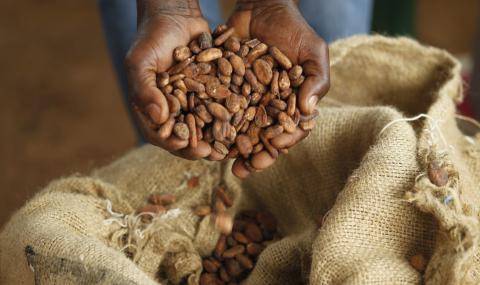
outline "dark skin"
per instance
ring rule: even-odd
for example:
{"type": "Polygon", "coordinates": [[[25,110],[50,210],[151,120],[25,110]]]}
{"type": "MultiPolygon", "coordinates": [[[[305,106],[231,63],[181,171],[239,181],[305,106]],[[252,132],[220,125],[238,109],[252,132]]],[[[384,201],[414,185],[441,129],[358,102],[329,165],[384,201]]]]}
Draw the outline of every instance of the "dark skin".
{"type": "MultiPolygon", "coordinates": [[[[204,31],[209,31],[207,23],[203,18],[196,0],[138,0],[139,20],[139,34],[127,57],[126,62],[134,109],[139,125],[148,141],[178,156],[188,159],[210,158],[211,148],[208,143],[201,141],[195,149],[188,147],[188,141],[182,141],[173,135],[168,138],[161,138],[156,131],[159,125],[165,122],[169,115],[167,102],[164,95],[156,86],[155,78],[157,73],[167,70],[173,62],[172,53],[174,48],[181,45],[186,45],[204,31]]],[[[293,63],[302,65],[306,78],[299,92],[298,104],[302,114],[312,114],[317,103],[327,92],[329,87],[329,72],[328,49],[325,43],[305,21],[292,0],[238,0],[236,9],[228,21],[228,25],[233,27],[240,38],[257,38],[269,45],[277,47],[289,57],[293,63]]],[[[278,149],[293,146],[309,134],[299,128],[292,134],[285,133],[271,141],[272,145],[278,149]]],[[[243,161],[240,157],[234,163],[232,170],[235,175],[241,178],[247,177],[250,173],[245,166],[243,161]]],[[[263,150],[255,156],[263,161],[262,165],[265,169],[276,160],[263,150]]]]}

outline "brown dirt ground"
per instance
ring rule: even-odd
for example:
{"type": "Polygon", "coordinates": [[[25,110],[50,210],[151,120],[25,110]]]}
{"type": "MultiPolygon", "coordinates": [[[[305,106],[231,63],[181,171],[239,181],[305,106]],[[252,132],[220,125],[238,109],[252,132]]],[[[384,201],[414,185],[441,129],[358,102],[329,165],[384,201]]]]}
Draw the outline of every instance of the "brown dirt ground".
{"type": "Polygon", "coordinates": [[[0,226],[13,211],[20,206],[51,179],[76,172],[85,173],[93,167],[110,161],[135,145],[135,137],[122,101],[108,57],[96,8],[96,1],[53,1],[43,0],[7,1],[0,3],[0,92],[2,100],[0,107],[0,129],[2,133],[0,143],[0,226]]]}

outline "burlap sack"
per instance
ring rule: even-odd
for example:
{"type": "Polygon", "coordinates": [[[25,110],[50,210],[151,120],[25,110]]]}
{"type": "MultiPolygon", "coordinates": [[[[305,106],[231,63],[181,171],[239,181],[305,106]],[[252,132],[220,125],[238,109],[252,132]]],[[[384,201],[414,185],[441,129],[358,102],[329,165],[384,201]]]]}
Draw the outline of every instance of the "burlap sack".
{"type": "Polygon", "coordinates": [[[455,103],[461,99],[462,84],[459,64],[448,54],[438,49],[423,47],[411,40],[361,36],[340,41],[331,45],[332,89],[320,107],[319,123],[307,139],[280,158],[273,167],[242,182],[232,177],[228,164],[181,160],[155,147],[147,146],[134,150],[113,163],[86,176],[77,175],[52,182],[13,216],[0,235],[0,284],[177,284],[183,282],[195,285],[201,271],[200,256],[210,254],[218,237],[210,217],[200,219],[191,212],[193,206],[209,202],[211,189],[220,182],[226,185],[236,204],[229,210],[234,213],[243,208],[266,208],[277,217],[282,239],[268,247],[262,254],[247,284],[419,284],[423,281],[427,284],[479,284],[479,195],[476,187],[480,181],[476,174],[480,169],[480,142],[471,123],[462,124],[469,133],[461,133],[455,114],[455,103]],[[151,193],[175,193],[179,201],[165,214],[154,217],[152,224],[145,224],[135,213],[151,193]],[[448,184],[439,188],[430,181],[427,169],[434,160],[449,170],[448,184]],[[409,264],[410,256],[421,254],[430,259],[424,276],[409,264]],[[200,185],[192,190],[184,182],[193,175],[200,175],[200,185]],[[324,214],[324,225],[318,230],[314,220],[324,214]]]}

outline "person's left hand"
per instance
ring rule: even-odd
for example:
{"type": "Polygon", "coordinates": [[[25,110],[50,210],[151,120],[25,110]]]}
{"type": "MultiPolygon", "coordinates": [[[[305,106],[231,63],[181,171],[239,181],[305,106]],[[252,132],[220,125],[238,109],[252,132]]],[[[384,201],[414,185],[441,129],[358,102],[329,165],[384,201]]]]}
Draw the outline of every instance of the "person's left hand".
{"type": "MultiPolygon", "coordinates": [[[[240,38],[256,38],[270,46],[276,46],[295,64],[302,65],[306,78],[299,91],[298,98],[298,105],[302,115],[309,115],[313,113],[319,100],[326,94],[329,88],[329,69],[328,48],[326,44],[307,23],[292,0],[250,0],[246,1],[238,0],[236,9],[228,21],[228,25],[234,27],[237,34],[240,38]]],[[[294,145],[309,134],[297,127],[297,131],[292,134],[285,133],[271,140],[271,144],[278,149],[287,148],[294,145]]],[[[245,161],[240,158],[234,162],[232,170],[235,175],[241,178],[248,176],[250,172],[245,165],[245,161]]],[[[255,154],[257,160],[262,160],[261,165],[266,168],[273,164],[275,160],[265,150],[255,154]]]]}

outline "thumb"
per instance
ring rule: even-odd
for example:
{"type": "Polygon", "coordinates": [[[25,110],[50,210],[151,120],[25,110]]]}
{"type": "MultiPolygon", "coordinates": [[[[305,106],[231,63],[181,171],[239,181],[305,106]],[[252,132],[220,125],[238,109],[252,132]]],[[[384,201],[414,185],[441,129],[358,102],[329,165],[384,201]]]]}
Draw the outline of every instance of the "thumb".
{"type": "Polygon", "coordinates": [[[303,67],[306,78],[300,88],[299,95],[299,108],[302,114],[308,115],[313,113],[318,102],[328,91],[330,86],[329,65],[328,49],[325,43],[320,39],[317,44],[310,48],[304,61],[300,63],[304,66],[303,67]]]}

